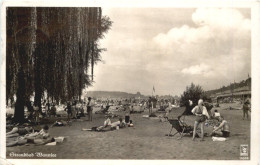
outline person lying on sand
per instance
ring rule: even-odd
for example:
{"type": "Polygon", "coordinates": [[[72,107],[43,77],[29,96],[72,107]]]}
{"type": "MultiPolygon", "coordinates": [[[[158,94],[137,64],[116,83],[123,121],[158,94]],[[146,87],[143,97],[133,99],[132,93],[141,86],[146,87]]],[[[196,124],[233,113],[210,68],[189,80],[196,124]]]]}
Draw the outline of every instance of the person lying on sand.
{"type": "Polygon", "coordinates": [[[27,133],[24,137],[27,139],[31,139],[40,138],[47,139],[49,137],[49,133],[48,132],[49,128],[46,124],[40,131],[41,132],[36,132],[28,134],[27,133]]]}
{"type": "Polygon", "coordinates": [[[17,140],[11,141],[12,140],[7,140],[6,143],[6,147],[10,147],[18,145],[23,145],[29,143],[35,144],[38,145],[42,145],[52,142],[56,141],[55,140],[55,139],[51,137],[45,138],[47,139],[36,138],[32,139],[28,139],[24,137],[21,137],[17,138],[17,140]]]}
{"type": "Polygon", "coordinates": [[[6,136],[7,138],[12,137],[24,135],[28,134],[32,132],[33,132],[33,128],[31,127],[14,127],[11,131],[6,133],[6,136]]]}
{"type": "Polygon", "coordinates": [[[223,115],[222,117],[221,115],[218,119],[220,123],[221,122],[219,126],[214,128],[214,129],[210,135],[213,136],[228,137],[230,136],[230,130],[229,123],[225,120],[224,119],[223,115]]]}
{"type": "Polygon", "coordinates": [[[64,126],[69,125],[69,123],[63,120],[58,120],[60,121],[56,121],[52,126],[51,124],[51,127],[56,126],[64,126]]]}
{"type": "Polygon", "coordinates": [[[123,118],[118,119],[120,120],[112,123],[111,122],[111,121],[107,115],[106,117],[108,118],[104,121],[104,125],[102,126],[97,127],[93,127],[90,129],[84,129],[83,127],[82,131],[99,131],[97,132],[102,131],[108,131],[115,130],[118,125],[119,128],[123,128],[126,127],[126,123],[121,119],[123,118]]]}
{"type": "Polygon", "coordinates": [[[23,145],[27,143],[31,143],[40,145],[47,144],[47,143],[55,141],[55,139],[50,137],[48,132],[48,128],[49,129],[47,125],[46,124],[40,132],[35,132],[28,134],[27,134],[24,136],[19,137],[15,140],[14,140],[11,138],[7,138],[6,141],[6,146],[9,147],[17,145],[23,145]]]}

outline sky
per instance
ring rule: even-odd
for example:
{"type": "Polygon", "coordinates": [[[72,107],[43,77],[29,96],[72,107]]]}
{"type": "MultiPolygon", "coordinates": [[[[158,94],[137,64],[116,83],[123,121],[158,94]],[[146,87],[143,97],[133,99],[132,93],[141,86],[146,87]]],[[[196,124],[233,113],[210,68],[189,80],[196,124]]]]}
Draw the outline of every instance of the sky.
{"type": "Polygon", "coordinates": [[[87,90],[118,91],[133,93],[140,92],[146,95],[152,95],[153,85],[155,89],[155,94],[162,95],[180,95],[192,82],[201,86],[205,90],[210,90],[219,88],[232,82],[239,82],[247,78],[251,73],[251,30],[250,9],[232,8],[103,8],[103,15],[109,16],[113,23],[111,28],[106,35],[104,39],[100,40],[100,46],[108,50],[102,53],[102,61],[95,66],[94,73],[94,79],[95,83],[87,90]]]}

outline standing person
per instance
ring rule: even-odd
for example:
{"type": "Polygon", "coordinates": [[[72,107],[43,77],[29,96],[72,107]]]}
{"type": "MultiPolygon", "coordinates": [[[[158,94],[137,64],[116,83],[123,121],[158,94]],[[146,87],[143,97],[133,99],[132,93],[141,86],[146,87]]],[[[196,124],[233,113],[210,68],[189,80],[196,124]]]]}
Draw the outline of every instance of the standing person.
{"type": "Polygon", "coordinates": [[[39,117],[40,113],[39,115],[40,111],[39,113],[39,107],[36,105],[33,106],[34,111],[35,123],[38,124],[39,122],[39,117]]]}
{"type": "Polygon", "coordinates": [[[210,117],[209,116],[207,112],[207,110],[205,106],[203,106],[203,100],[201,99],[198,101],[198,105],[196,106],[192,109],[192,113],[196,115],[196,119],[194,125],[193,137],[192,140],[194,141],[195,139],[196,131],[199,124],[201,124],[201,141],[204,141],[204,127],[206,119],[210,117]]]}
{"type": "Polygon", "coordinates": [[[55,105],[54,102],[51,108],[49,116],[50,115],[51,116],[52,114],[55,118],[56,115],[56,112],[57,110],[55,105]]]}
{"type": "Polygon", "coordinates": [[[45,110],[46,108],[46,114],[48,117],[51,109],[49,101],[46,103],[45,110]]]}
{"type": "Polygon", "coordinates": [[[92,121],[92,116],[93,108],[94,104],[91,97],[88,97],[87,109],[88,115],[88,120],[91,121],[92,121]]]}
{"type": "Polygon", "coordinates": [[[76,116],[77,111],[76,108],[76,104],[75,100],[72,104],[71,108],[72,112],[72,119],[77,119],[76,116]]]}
{"type": "Polygon", "coordinates": [[[130,111],[133,111],[131,110],[133,109],[130,110],[130,105],[126,107],[125,114],[125,122],[128,123],[130,122],[130,111]]]}
{"type": "Polygon", "coordinates": [[[248,99],[247,98],[243,105],[243,120],[244,120],[246,115],[247,119],[248,119],[249,114],[248,116],[249,107],[249,103],[250,104],[248,99]]]}
{"type": "Polygon", "coordinates": [[[67,116],[67,121],[70,122],[70,118],[72,115],[72,110],[70,102],[69,103],[68,101],[67,106],[64,110],[65,111],[67,111],[68,117],[67,116]]]}
{"type": "Polygon", "coordinates": [[[151,115],[152,111],[152,98],[150,96],[148,100],[148,105],[149,115],[151,115]]]}

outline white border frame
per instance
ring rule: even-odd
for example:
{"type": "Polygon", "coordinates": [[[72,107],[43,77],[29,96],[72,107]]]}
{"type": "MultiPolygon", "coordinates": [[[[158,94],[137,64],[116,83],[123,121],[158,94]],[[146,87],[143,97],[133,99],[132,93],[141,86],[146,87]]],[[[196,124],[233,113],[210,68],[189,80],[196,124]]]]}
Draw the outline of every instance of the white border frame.
{"type": "Polygon", "coordinates": [[[259,1],[248,0],[240,1],[233,1],[221,0],[217,1],[201,0],[194,1],[190,0],[181,1],[173,0],[102,0],[88,1],[84,0],[64,1],[63,2],[55,0],[39,1],[29,1],[31,0],[23,1],[11,0],[2,2],[1,11],[1,55],[0,62],[1,66],[0,81],[0,112],[1,116],[0,120],[1,124],[0,141],[0,164],[6,162],[6,164],[12,163],[13,164],[24,164],[28,165],[33,164],[46,164],[50,165],[55,164],[59,164],[68,165],[72,163],[75,164],[103,164],[101,165],[110,164],[141,164],[148,163],[152,165],[163,164],[181,163],[182,164],[198,164],[211,163],[212,165],[219,164],[233,164],[237,165],[244,164],[259,164],[259,160],[260,156],[259,151],[260,146],[259,141],[260,132],[258,127],[260,124],[259,119],[260,95],[260,53],[260,5],[259,1]],[[5,30],[6,24],[6,19],[5,15],[6,11],[6,7],[10,7],[12,6],[24,6],[32,7],[36,6],[53,7],[81,7],[85,6],[94,7],[150,7],[162,8],[164,7],[183,8],[210,7],[251,8],[251,21],[252,25],[251,32],[251,48],[252,46],[251,53],[252,95],[251,132],[250,157],[251,161],[239,160],[231,161],[213,160],[109,160],[80,160],[60,159],[56,160],[50,159],[36,159],[32,160],[24,159],[11,159],[5,160],[6,156],[5,128],[6,122],[5,115],[5,98],[6,94],[5,73],[6,63],[5,59],[6,45],[6,34],[5,30]]]}

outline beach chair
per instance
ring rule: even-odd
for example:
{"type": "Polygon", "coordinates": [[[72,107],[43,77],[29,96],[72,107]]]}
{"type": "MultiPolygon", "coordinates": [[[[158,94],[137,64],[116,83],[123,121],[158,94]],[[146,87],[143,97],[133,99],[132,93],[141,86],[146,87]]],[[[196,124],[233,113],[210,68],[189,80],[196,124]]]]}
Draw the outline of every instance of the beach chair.
{"type": "Polygon", "coordinates": [[[173,126],[172,127],[168,135],[169,136],[174,136],[179,133],[181,136],[181,137],[177,139],[181,139],[185,134],[189,134],[192,135],[193,131],[193,127],[188,125],[184,122],[180,120],[176,119],[168,119],[169,123],[173,126]],[[173,128],[175,128],[177,132],[172,135],[171,133],[173,128]]]}

